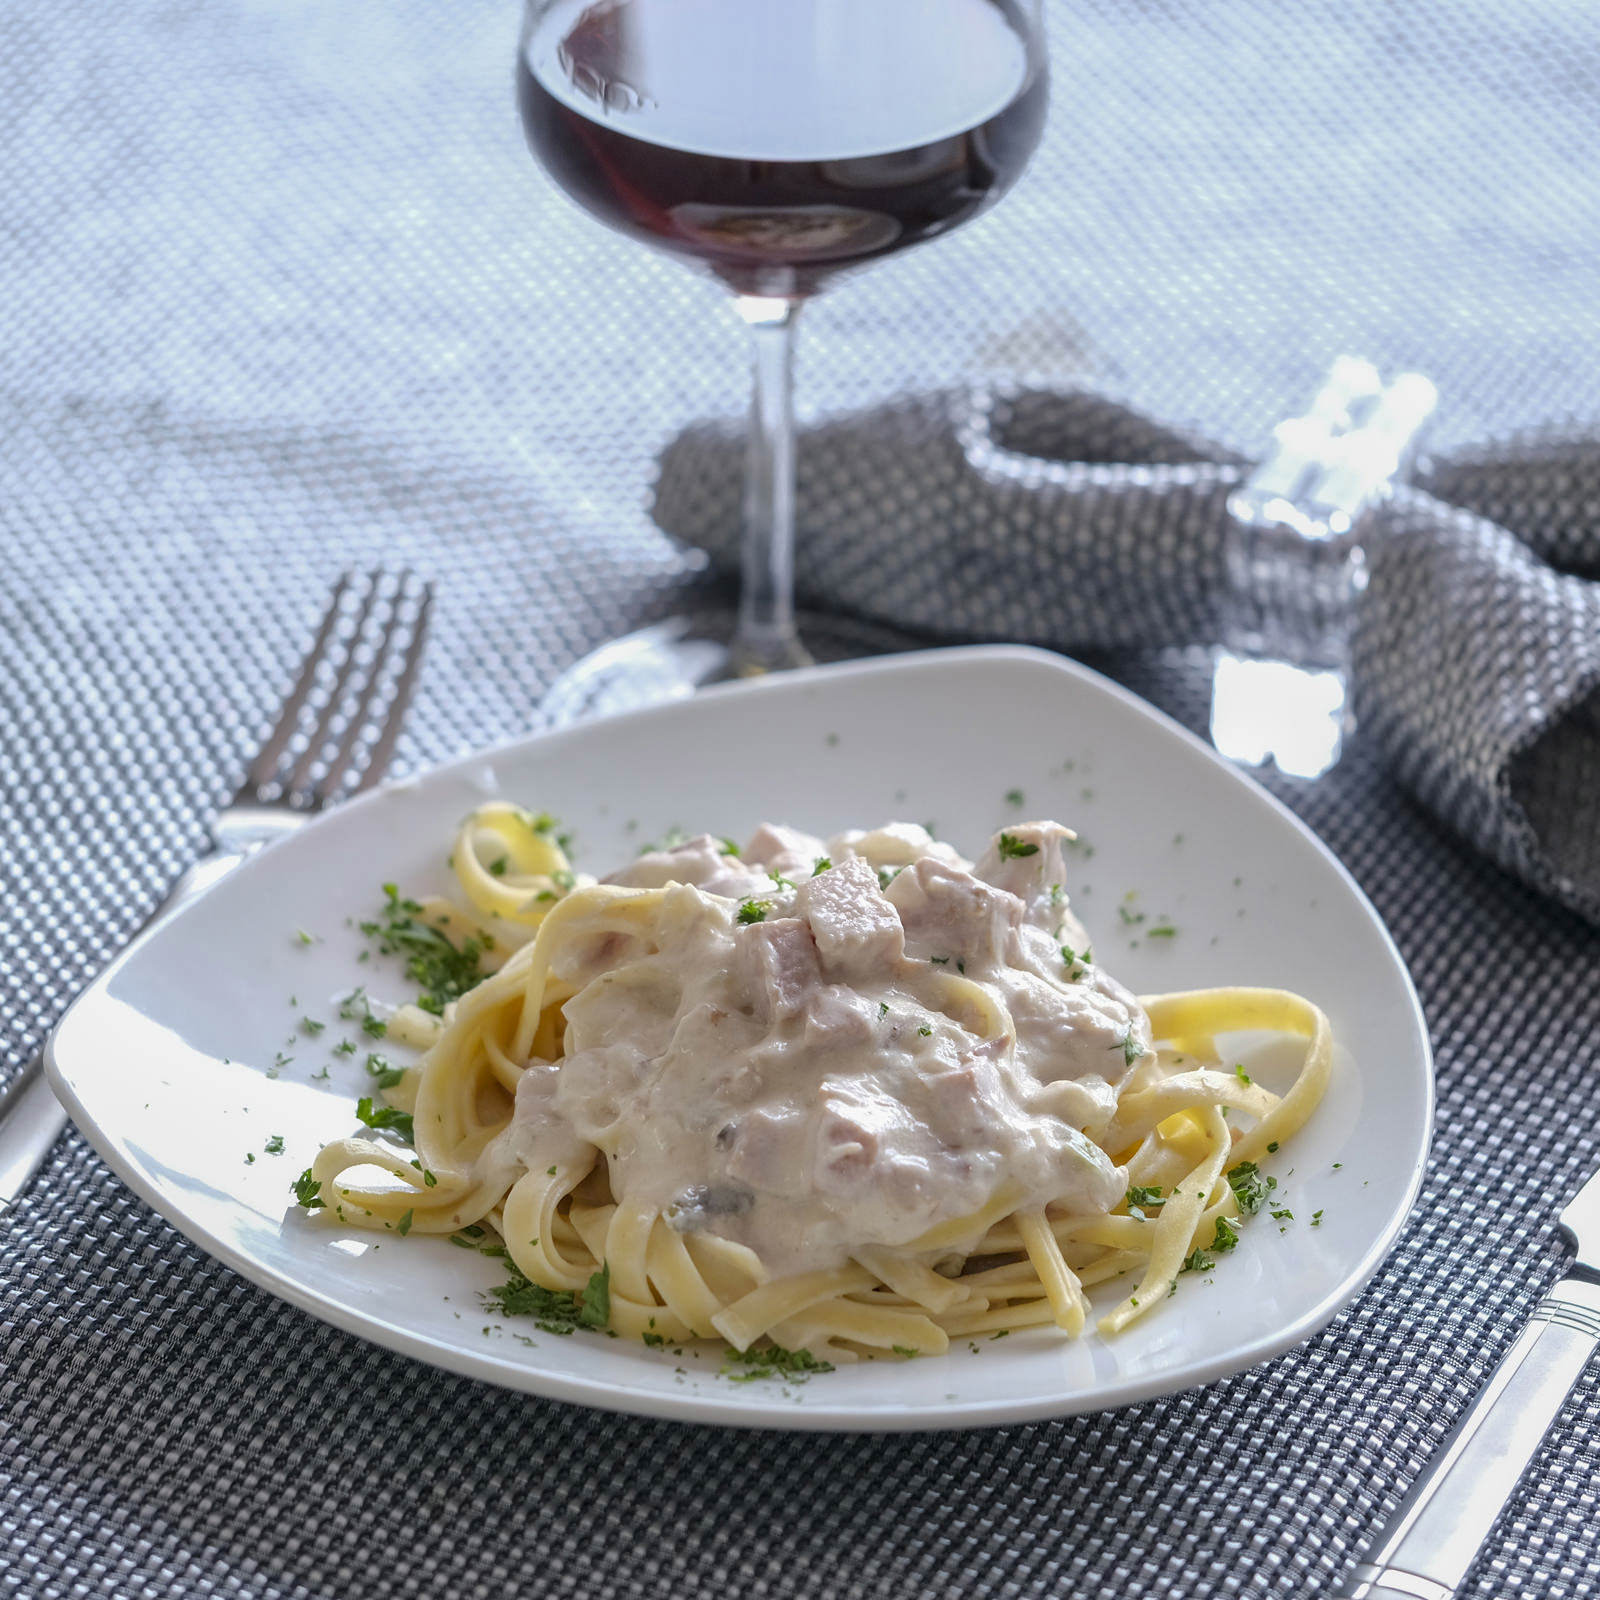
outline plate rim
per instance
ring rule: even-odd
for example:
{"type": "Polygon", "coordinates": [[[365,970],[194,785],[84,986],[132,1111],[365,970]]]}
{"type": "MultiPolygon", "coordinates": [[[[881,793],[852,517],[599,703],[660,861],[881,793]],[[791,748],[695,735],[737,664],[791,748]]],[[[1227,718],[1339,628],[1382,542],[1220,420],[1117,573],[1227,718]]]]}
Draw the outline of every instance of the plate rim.
{"type": "MultiPolygon", "coordinates": [[[[678,1423],[836,1433],[939,1431],[1006,1426],[1116,1410],[1189,1391],[1257,1367],[1315,1336],[1366,1288],[1391,1253],[1412,1216],[1431,1152],[1436,1112],[1435,1063],[1427,1018],[1408,967],[1385,923],[1349,869],[1307,823],[1256,779],[1149,701],[1081,661],[1036,646],[980,644],[935,648],[798,669],[777,679],[715,685],[691,697],[510,737],[383,784],[309,821],[296,838],[327,820],[382,803],[386,797],[600,725],[615,728],[687,709],[700,701],[762,694],[774,688],[902,674],[972,662],[1019,662],[1045,668],[1110,696],[1124,711],[1151,723],[1251,789],[1334,870],[1376,934],[1401,981],[1421,1049],[1422,1128],[1400,1206],[1338,1283],[1290,1324],[1187,1369],[1177,1385],[1157,1372],[1057,1395],[953,1402],[864,1415],[836,1404],[800,1405],[750,1395],[682,1395],[527,1367],[455,1345],[341,1305],[228,1242],[177,1206],[169,1208],[159,1184],[149,1181],[115,1134],[90,1112],[57,1056],[58,1040],[90,1002],[98,999],[132,958],[187,914],[203,894],[142,930],[81,992],[50,1031],[42,1052],[47,1080],[80,1133],[120,1181],[171,1226],[217,1261],[280,1300],[365,1341],[441,1370],[537,1397],[678,1423]]],[[[225,876],[259,870],[266,849],[225,876]]]]}

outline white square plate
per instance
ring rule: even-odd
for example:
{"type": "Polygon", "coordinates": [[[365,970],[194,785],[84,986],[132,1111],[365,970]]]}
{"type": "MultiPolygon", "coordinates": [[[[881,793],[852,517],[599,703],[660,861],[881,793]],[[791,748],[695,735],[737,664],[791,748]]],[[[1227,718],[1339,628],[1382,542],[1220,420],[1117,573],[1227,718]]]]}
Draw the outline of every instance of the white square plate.
{"type": "Polygon", "coordinates": [[[1376,1270],[1408,1214],[1423,1168],[1432,1114],[1431,1061],[1424,1020],[1398,953],[1368,902],[1329,852],[1275,800],[1167,718],[1090,671],[1041,651],[996,647],[939,651],[803,672],[517,742],[372,793],[255,858],[124,955],[69,1012],[50,1045],[49,1069],[56,1091],[113,1170],[191,1239],[269,1291],[357,1335],[452,1370],[564,1400],[690,1421],[827,1429],[931,1428],[1015,1422],[1142,1401],[1224,1376],[1283,1351],[1324,1325],[1376,1270]],[[1169,1303],[1113,1341],[1034,1330],[937,1358],[866,1362],[796,1384],[728,1381],[712,1352],[665,1353],[595,1336],[555,1337],[484,1312],[478,1295],[499,1279],[495,1263],[440,1239],[340,1231],[291,1207],[290,1183],[326,1140],[356,1131],[353,1102],[370,1088],[360,1052],[339,1057],[338,999],[359,983],[384,999],[409,996],[402,974],[365,949],[351,922],[374,913],[385,881],[415,892],[448,888],[445,854],[461,815],[494,794],[558,814],[575,830],[579,865],[602,874],[672,827],[742,836],[761,820],[781,820],[820,834],[897,819],[928,822],[971,855],[994,829],[1025,814],[1058,818],[1083,834],[1069,891],[1102,963],[1139,993],[1232,983],[1297,989],[1327,1010],[1340,1047],[1333,1086],[1309,1127],[1274,1159],[1293,1224],[1256,1217],[1211,1278],[1187,1275],[1169,1303]],[[1177,926],[1175,937],[1141,937],[1159,918],[1177,926]],[[297,1030],[303,1015],[329,1024],[316,1038],[297,1030]]]}

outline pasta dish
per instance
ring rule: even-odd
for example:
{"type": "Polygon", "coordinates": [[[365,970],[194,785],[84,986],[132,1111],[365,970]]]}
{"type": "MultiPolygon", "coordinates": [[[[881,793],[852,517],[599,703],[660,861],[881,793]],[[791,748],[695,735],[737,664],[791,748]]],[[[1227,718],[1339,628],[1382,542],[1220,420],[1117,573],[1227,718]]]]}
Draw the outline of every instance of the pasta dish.
{"type": "Polygon", "coordinates": [[[473,954],[482,977],[433,1013],[406,1005],[388,1019],[388,1033],[425,1050],[383,1093],[410,1145],[356,1137],[327,1145],[302,1181],[302,1199],[351,1225],[419,1234],[487,1230],[538,1306],[566,1305],[579,1322],[651,1344],[719,1338],[739,1352],[770,1344],[832,1362],[873,1354],[936,1355],[958,1340],[1045,1324],[1077,1336],[1091,1314],[1086,1289],[1117,1279],[1126,1292],[1096,1322],[1109,1335],[1161,1307],[1186,1266],[1210,1265],[1276,1185],[1259,1167],[1315,1110],[1331,1070],[1330,1026],[1315,1005],[1281,989],[1227,988],[1135,997],[1101,967],[1067,898],[1062,825],[1031,821],[997,833],[974,863],[912,824],[822,838],[765,824],[743,845],[708,835],[651,849],[601,882],[576,875],[550,820],[495,801],[463,823],[450,858],[464,901],[405,902],[424,937],[473,954]],[[1259,1029],[1294,1036],[1304,1048],[1297,1077],[1279,1096],[1221,1053],[1222,1037],[1259,1029]]]}

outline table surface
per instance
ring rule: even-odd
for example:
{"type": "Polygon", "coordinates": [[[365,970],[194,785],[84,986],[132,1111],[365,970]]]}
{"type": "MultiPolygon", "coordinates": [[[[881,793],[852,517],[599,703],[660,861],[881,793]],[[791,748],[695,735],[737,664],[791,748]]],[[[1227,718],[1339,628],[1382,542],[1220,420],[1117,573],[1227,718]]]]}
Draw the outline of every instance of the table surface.
{"type": "MultiPolygon", "coordinates": [[[[344,565],[406,561],[440,581],[439,622],[399,764],[410,769],[536,725],[541,689],[582,651],[642,619],[709,598],[702,565],[648,522],[650,461],[678,427],[742,403],[740,334],[713,287],[590,224],[553,194],[521,150],[509,94],[516,7],[508,2],[21,0],[0,16],[7,181],[0,252],[0,1082],[21,1068],[63,1006],[191,859],[284,688],[331,579],[344,565]]],[[[1437,1048],[1440,1114],[1419,1210],[1392,1260],[1348,1313],[1291,1355],[1213,1387],[1119,1413],[967,1436],[848,1438],[726,1434],[594,1414],[480,1387],[365,1346],[270,1299],[209,1260],[127,1195],[73,1133],[0,1232],[0,1596],[417,1596],[1307,1596],[1328,1592],[1474,1392],[1563,1260],[1553,1214],[1595,1164],[1600,955],[1595,931],[1501,876],[1404,797],[1362,739],[1326,780],[1272,784],[1346,862],[1386,918],[1418,982],[1437,1048]]],[[[962,234],[845,285],[806,314],[801,404],[819,410],[982,371],[1097,384],[1250,451],[1344,350],[1428,371],[1442,387],[1441,444],[1600,411],[1600,188],[1591,135],[1600,96],[1600,15],[1580,4],[1051,0],[1055,103],[1045,148],[1013,198],[962,234]]],[[[1595,1371],[1589,1371],[1466,1587],[1472,1597],[1600,1595],[1595,1371]]],[[[1154,653],[1097,663],[1194,726],[1204,719],[1204,672],[1192,658],[1154,653]]]]}

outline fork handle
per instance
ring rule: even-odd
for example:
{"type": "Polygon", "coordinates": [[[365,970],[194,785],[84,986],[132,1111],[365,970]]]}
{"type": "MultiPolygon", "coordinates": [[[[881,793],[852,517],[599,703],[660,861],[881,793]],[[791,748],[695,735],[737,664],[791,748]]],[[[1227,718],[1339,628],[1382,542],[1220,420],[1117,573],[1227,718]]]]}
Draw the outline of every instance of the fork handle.
{"type": "Polygon", "coordinates": [[[1453,1600],[1481,1545],[1539,1447],[1592,1353],[1600,1346],[1600,1284],[1573,1275],[1551,1289],[1460,1422],[1400,1505],[1341,1595],[1344,1600],[1453,1600]]]}
{"type": "MultiPolygon", "coordinates": [[[[54,1096],[44,1075],[44,1051],[38,1052],[0,1098],[0,1220],[14,1206],[55,1145],[69,1118],[54,1096]]],[[[253,849],[218,849],[199,860],[181,876],[168,895],[140,927],[135,939],[206,889],[252,853],[253,849]]]]}

